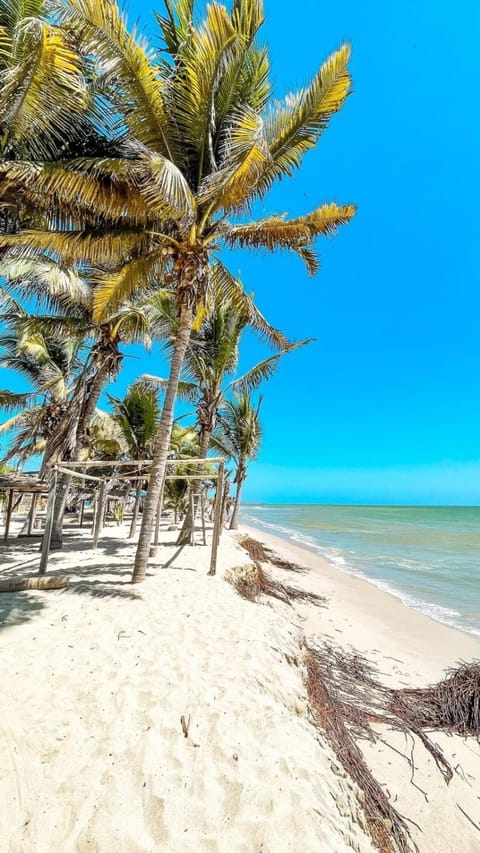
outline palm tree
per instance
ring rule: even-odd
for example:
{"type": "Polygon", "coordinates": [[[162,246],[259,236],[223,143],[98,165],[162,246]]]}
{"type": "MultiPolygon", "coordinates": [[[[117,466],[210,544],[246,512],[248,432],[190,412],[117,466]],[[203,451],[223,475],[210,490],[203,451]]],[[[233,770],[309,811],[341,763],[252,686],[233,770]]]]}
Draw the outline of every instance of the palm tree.
{"type": "MultiPolygon", "coordinates": [[[[54,0],[49,4],[63,30],[80,49],[85,66],[94,65],[95,79],[89,104],[95,113],[91,127],[96,127],[100,105],[110,120],[112,147],[119,127],[127,139],[112,155],[99,157],[95,145],[81,157],[65,157],[56,163],[0,162],[0,199],[15,197],[20,205],[34,202],[49,220],[49,229],[30,229],[0,239],[0,247],[50,253],[68,263],[77,262],[98,268],[94,318],[99,322],[139,288],[170,286],[175,293],[179,324],[153,458],[152,472],[132,581],[143,581],[159,495],[166,467],[178,382],[194,319],[212,285],[212,263],[221,247],[294,251],[314,274],[319,269],[314,247],[316,237],[333,233],[355,215],[354,205],[324,204],[303,217],[269,216],[260,220],[239,222],[239,213],[248,214],[254,200],[263,197],[276,181],[293,174],[306,152],[314,147],[333,116],[342,107],[350,90],[349,47],[344,45],[325,62],[308,87],[281,103],[271,100],[268,53],[256,40],[263,21],[263,0],[234,0],[230,14],[222,3],[210,3],[200,23],[194,0],[165,0],[166,16],[156,16],[163,45],[156,53],[136,33],[130,34],[116,4],[110,0],[54,0]]],[[[217,260],[216,274],[225,295],[242,304],[246,296],[228,270],[217,260]]]]}
{"type": "MultiPolygon", "coordinates": [[[[79,460],[89,442],[88,427],[105,384],[116,377],[123,359],[121,343],[141,343],[150,347],[152,319],[148,302],[127,301],[99,324],[93,320],[94,283],[70,269],[64,269],[47,257],[36,257],[31,259],[6,258],[0,266],[0,273],[6,279],[6,287],[0,289],[4,317],[17,324],[17,334],[25,334],[30,338],[46,334],[52,340],[74,341],[84,346],[85,352],[82,368],[65,398],[63,407],[55,429],[49,431],[43,452],[42,472],[47,473],[49,466],[60,460],[79,460]],[[29,315],[11,293],[34,300],[39,309],[46,306],[52,309],[51,313],[29,315]]],[[[62,548],[62,524],[71,478],[67,475],[60,475],[58,482],[51,541],[52,549],[62,548]]]]}
{"type": "Polygon", "coordinates": [[[185,459],[185,465],[176,466],[175,471],[176,479],[166,480],[164,489],[164,505],[168,508],[173,510],[175,524],[177,524],[181,513],[186,512],[189,482],[187,478],[181,479],[181,475],[196,474],[197,470],[192,470],[192,466],[188,466],[188,458],[198,458],[199,452],[199,437],[197,431],[191,427],[183,427],[178,424],[173,425],[170,449],[176,459],[185,459]]]}
{"type": "Polygon", "coordinates": [[[80,341],[72,337],[64,338],[43,333],[39,328],[31,335],[21,328],[21,322],[10,320],[0,341],[0,366],[15,372],[28,382],[31,390],[21,393],[16,393],[9,390],[0,390],[0,410],[15,413],[0,425],[0,433],[12,435],[4,461],[15,459],[20,466],[29,458],[45,452],[50,436],[57,431],[68,408],[68,399],[82,365],[80,354],[80,341]]]}
{"type": "MultiPolygon", "coordinates": [[[[150,385],[137,381],[134,385],[130,386],[123,400],[109,395],[108,399],[113,409],[111,416],[112,420],[117,426],[124,443],[128,449],[128,454],[132,460],[143,460],[151,458],[160,414],[159,391],[150,385]]],[[[136,495],[130,531],[130,539],[134,536],[139,512],[142,489],[146,479],[140,477],[136,484],[136,495]]]]}
{"type": "Polygon", "coordinates": [[[248,393],[236,394],[233,401],[226,401],[218,433],[212,437],[212,444],[223,454],[234,461],[236,469],[235,474],[236,491],[234,508],[229,529],[238,530],[238,520],[241,498],[242,487],[247,475],[247,463],[256,459],[260,450],[262,435],[261,425],[259,415],[262,399],[254,406],[248,393]]]}
{"type": "MultiPolygon", "coordinates": [[[[250,324],[250,313],[244,305],[239,305],[217,292],[208,308],[208,312],[200,328],[193,330],[184,358],[184,372],[190,381],[181,381],[178,388],[179,396],[195,405],[196,423],[199,434],[199,458],[206,458],[210,443],[210,438],[215,429],[219,413],[226,397],[233,392],[248,392],[258,389],[261,383],[271,377],[277,369],[282,356],[309,343],[307,340],[289,344],[286,340],[280,352],[260,362],[240,377],[234,378],[237,372],[240,352],[240,344],[244,331],[250,324]]],[[[157,310],[157,333],[168,336],[170,348],[175,340],[178,328],[178,316],[172,308],[172,298],[161,292],[154,300],[157,310]]],[[[186,544],[190,539],[193,520],[190,510],[186,515],[183,527],[177,544],[186,544]]],[[[168,380],[146,374],[142,378],[146,381],[153,383],[165,390],[168,386],[168,380]]]]}

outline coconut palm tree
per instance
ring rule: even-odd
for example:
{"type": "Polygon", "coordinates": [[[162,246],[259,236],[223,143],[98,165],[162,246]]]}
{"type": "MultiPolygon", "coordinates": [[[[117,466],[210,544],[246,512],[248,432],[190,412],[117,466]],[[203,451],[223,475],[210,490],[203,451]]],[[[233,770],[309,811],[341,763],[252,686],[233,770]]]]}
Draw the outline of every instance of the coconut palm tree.
{"type": "Polygon", "coordinates": [[[176,466],[175,471],[176,479],[166,480],[164,490],[164,506],[174,511],[174,521],[176,525],[182,513],[186,513],[188,506],[187,502],[189,482],[186,476],[183,480],[181,475],[196,474],[197,470],[188,465],[188,458],[198,458],[199,452],[199,438],[198,433],[193,427],[183,427],[178,424],[173,425],[170,449],[176,459],[185,459],[185,465],[176,466]]]}
{"type": "MultiPolygon", "coordinates": [[[[275,215],[252,221],[248,218],[253,201],[263,197],[276,181],[292,175],[307,152],[314,147],[334,114],[341,109],[350,90],[349,47],[345,45],[327,59],[309,85],[283,102],[271,101],[268,52],[257,40],[263,20],[263,0],[234,0],[230,12],[219,2],[209,4],[201,21],[195,0],[165,0],[166,15],[157,17],[161,48],[155,51],[136,32],[130,33],[114,0],[50,0],[56,22],[79,49],[94,78],[89,106],[97,122],[100,109],[110,118],[112,146],[122,132],[126,140],[109,156],[99,156],[94,144],[90,153],[49,163],[0,162],[0,197],[35,205],[49,219],[49,229],[29,229],[0,239],[0,246],[52,254],[66,263],[77,262],[98,268],[94,318],[99,323],[139,288],[170,286],[175,292],[179,324],[153,459],[152,472],[132,581],[144,579],[156,510],[168,454],[178,382],[193,323],[212,285],[212,263],[222,247],[294,251],[314,274],[319,269],[314,246],[317,237],[332,234],[355,215],[354,205],[323,204],[303,217],[275,215]]],[[[216,271],[225,294],[240,303],[246,297],[233,276],[217,261],[216,271]]]]}
{"type": "MultiPolygon", "coordinates": [[[[50,430],[43,451],[42,473],[46,474],[50,465],[61,460],[76,460],[83,456],[90,439],[88,428],[105,384],[115,378],[120,368],[123,356],[121,347],[123,343],[141,343],[150,347],[152,322],[148,302],[128,301],[99,324],[93,320],[94,283],[70,269],[64,269],[47,257],[36,257],[32,259],[6,258],[0,266],[0,274],[5,278],[5,286],[0,289],[4,317],[16,324],[17,333],[34,339],[36,335],[47,335],[50,340],[75,341],[84,348],[84,359],[74,383],[67,394],[55,429],[50,430]],[[52,312],[28,314],[12,293],[22,299],[29,298],[35,309],[50,308],[52,312]]],[[[62,524],[71,478],[67,475],[61,475],[58,480],[51,541],[52,549],[62,548],[62,524]]]]}
{"type": "MultiPolygon", "coordinates": [[[[178,389],[180,397],[193,403],[196,411],[196,424],[199,434],[199,458],[206,458],[210,443],[210,438],[215,429],[220,411],[227,396],[233,392],[247,392],[255,390],[275,373],[283,356],[307,344],[308,340],[284,345],[278,353],[260,362],[240,377],[236,377],[239,360],[241,339],[250,322],[250,314],[245,305],[239,305],[219,293],[215,295],[201,327],[193,330],[184,358],[184,374],[190,381],[180,381],[178,389]]],[[[178,330],[178,316],[174,309],[172,297],[160,292],[153,301],[157,310],[157,334],[168,335],[168,348],[173,346],[178,330]]],[[[185,544],[190,540],[193,518],[188,511],[177,544],[185,544]]],[[[148,374],[141,378],[165,390],[168,386],[168,381],[148,374]]]]}
{"type": "Polygon", "coordinates": [[[261,406],[262,398],[260,397],[256,406],[252,404],[250,393],[242,393],[234,396],[233,400],[226,401],[220,422],[218,433],[212,437],[212,443],[218,450],[235,463],[235,476],[236,492],[233,512],[229,529],[238,530],[238,518],[243,484],[247,476],[248,462],[256,459],[260,450],[262,436],[262,432],[259,414],[261,406]]]}
{"type": "Polygon", "coordinates": [[[68,399],[82,365],[79,340],[72,337],[64,338],[43,333],[39,327],[35,332],[28,334],[19,321],[10,320],[0,341],[0,366],[15,372],[28,382],[31,390],[21,393],[16,393],[9,390],[0,390],[0,410],[16,413],[0,425],[0,434],[12,434],[4,461],[16,459],[20,466],[30,457],[44,453],[51,435],[56,432],[68,408],[68,399]]]}
{"type": "MultiPolygon", "coordinates": [[[[123,400],[109,395],[108,398],[113,411],[110,417],[117,426],[124,443],[128,449],[128,455],[133,460],[143,460],[151,458],[161,409],[158,389],[137,380],[128,390],[123,400]]],[[[134,536],[138,518],[142,489],[146,479],[140,477],[136,484],[136,495],[130,531],[130,539],[134,536]]]]}

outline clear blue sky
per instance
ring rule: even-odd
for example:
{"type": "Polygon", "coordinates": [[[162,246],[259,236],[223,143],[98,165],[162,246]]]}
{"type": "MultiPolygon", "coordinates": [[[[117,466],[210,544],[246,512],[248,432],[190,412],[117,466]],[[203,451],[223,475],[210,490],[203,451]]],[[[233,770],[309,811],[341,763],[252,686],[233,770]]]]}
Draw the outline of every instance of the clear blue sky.
{"type": "MultiPolygon", "coordinates": [[[[480,382],[478,197],[480,180],[480,117],[478,111],[480,68],[477,58],[480,9],[476,0],[460,0],[454,5],[443,0],[406,0],[402,4],[373,0],[324,4],[314,0],[299,0],[297,4],[265,0],[267,19],[264,34],[270,44],[276,91],[280,97],[308,81],[326,55],[345,39],[353,44],[354,93],[294,180],[278,186],[265,201],[265,212],[301,213],[325,201],[356,202],[360,208],[356,220],[334,239],[321,243],[322,269],[316,280],[309,279],[297,259],[280,255],[234,255],[229,260],[270,320],[293,338],[312,336],[318,341],[308,349],[286,358],[277,376],[266,386],[263,413],[265,439],[260,461],[252,467],[245,494],[247,500],[391,503],[480,503],[480,382]]],[[[141,363],[130,358],[121,385],[141,370],[164,372],[155,355],[141,363]]],[[[127,9],[146,22],[160,3],[127,1],[127,9]]],[[[245,365],[261,354],[253,343],[244,356],[245,365]]]]}

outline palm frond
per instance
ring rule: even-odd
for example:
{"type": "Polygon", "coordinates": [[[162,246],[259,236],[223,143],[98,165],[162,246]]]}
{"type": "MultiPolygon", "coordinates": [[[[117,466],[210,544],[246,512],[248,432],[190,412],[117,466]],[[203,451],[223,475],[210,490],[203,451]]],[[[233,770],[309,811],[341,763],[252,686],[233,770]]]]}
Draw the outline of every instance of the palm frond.
{"type": "Polygon", "coordinates": [[[257,364],[245,374],[232,382],[229,387],[237,394],[247,395],[256,390],[261,386],[263,382],[268,381],[275,373],[279,366],[280,359],[286,354],[305,346],[313,341],[313,339],[307,339],[291,344],[281,352],[257,364]]]}
{"type": "Polygon", "coordinates": [[[244,225],[230,226],[226,228],[225,239],[229,245],[252,248],[265,248],[273,252],[276,248],[304,249],[318,235],[333,235],[338,227],[348,223],[356,213],[356,207],[350,204],[341,206],[333,203],[324,205],[306,216],[296,218],[288,220],[285,215],[274,216],[244,225]]]}
{"type": "MultiPolygon", "coordinates": [[[[198,386],[194,383],[184,381],[180,381],[178,385],[178,398],[184,401],[193,402],[197,401],[199,394],[198,386]]],[[[163,392],[166,390],[169,380],[149,374],[143,374],[138,378],[141,382],[153,385],[163,392]]]]}
{"type": "Polygon", "coordinates": [[[52,6],[60,22],[80,39],[86,51],[95,54],[95,59],[104,89],[117,106],[133,137],[151,149],[174,161],[169,130],[169,121],[164,105],[163,88],[153,56],[149,51],[145,42],[135,31],[129,33],[125,21],[116,3],[109,0],[72,0],[67,4],[59,0],[54,0],[52,6]]]}
{"type": "MultiPolygon", "coordinates": [[[[4,278],[8,286],[21,296],[33,298],[38,305],[47,305],[53,308],[64,308],[70,313],[81,314],[91,305],[91,289],[89,285],[74,269],[63,267],[46,257],[17,257],[14,252],[6,254],[0,262],[0,277],[4,278]]],[[[20,314],[24,313],[20,303],[15,303],[20,314]]]]}
{"type": "MultiPolygon", "coordinates": [[[[21,198],[48,214],[53,214],[79,221],[92,217],[92,210],[97,215],[114,222],[126,221],[134,225],[144,225],[156,216],[159,208],[153,209],[149,207],[148,198],[142,196],[134,181],[137,176],[131,166],[129,176],[130,182],[111,179],[105,167],[102,173],[99,159],[95,159],[92,164],[84,160],[65,164],[54,163],[5,162],[0,165],[0,194],[5,195],[11,194],[17,198],[21,198]]],[[[107,163],[112,164],[111,158],[107,163]]]]}
{"type": "Polygon", "coordinates": [[[171,98],[175,97],[175,103],[170,107],[184,145],[195,154],[197,174],[192,177],[194,189],[198,188],[204,176],[214,168],[213,135],[215,125],[214,106],[215,93],[223,72],[227,65],[235,45],[239,39],[224,5],[217,2],[208,5],[204,21],[190,31],[189,37],[182,45],[177,58],[179,69],[174,81],[174,96],[172,91],[171,98]]]}
{"type": "Polygon", "coordinates": [[[17,393],[6,390],[0,390],[0,409],[6,412],[16,411],[20,408],[24,409],[29,406],[34,404],[38,396],[36,392],[22,393],[17,393]]]}
{"type": "Polygon", "coordinates": [[[141,254],[150,248],[152,241],[151,237],[141,230],[131,230],[125,229],[105,230],[99,228],[81,231],[45,230],[26,230],[14,235],[0,235],[0,249],[15,249],[15,256],[23,258],[34,255],[47,253],[66,266],[73,266],[77,264],[89,264],[94,267],[116,266],[127,257],[141,254]]]}
{"type": "Polygon", "coordinates": [[[351,90],[351,79],[348,67],[351,51],[350,46],[345,44],[327,59],[309,86],[298,93],[286,99],[286,105],[275,108],[266,120],[266,134],[273,162],[258,188],[261,194],[269,189],[276,178],[292,175],[295,169],[299,167],[306,152],[314,147],[335,113],[339,112],[351,90]]]}
{"type": "Polygon", "coordinates": [[[220,261],[217,261],[212,268],[211,276],[212,286],[217,294],[232,304],[238,312],[243,312],[248,318],[248,322],[254,331],[272,347],[276,349],[283,349],[290,343],[283,333],[269,324],[255,304],[251,296],[246,293],[243,286],[220,261]]]}
{"type": "Polygon", "coordinates": [[[227,212],[236,209],[241,209],[249,199],[253,197],[257,183],[264,173],[271,160],[269,149],[263,133],[263,123],[260,117],[252,110],[245,108],[237,117],[227,136],[219,153],[221,168],[217,171],[210,174],[203,182],[199,190],[199,199],[202,203],[214,200],[213,211],[222,208],[227,212]]]}
{"type": "MultiPolygon", "coordinates": [[[[4,149],[18,147],[27,140],[31,150],[35,150],[40,157],[52,152],[70,132],[73,116],[85,110],[87,101],[81,60],[64,32],[50,23],[40,20],[38,16],[26,16],[17,21],[11,44],[10,58],[1,74],[0,115],[0,128],[4,137],[4,149]]],[[[1,45],[4,60],[9,49],[5,29],[1,45]]],[[[18,5],[24,14],[27,10],[23,3],[18,5]]]]}
{"type": "Polygon", "coordinates": [[[136,292],[151,286],[153,281],[160,278],[165,264],[165,257],[161,248],[157,248],[149,253],[145,253],[128,261],[115,270],[97,276],[94,295],[93,318],[95,322],[101,321],[108,312],[115,311],[122,303],[136,292]]]}

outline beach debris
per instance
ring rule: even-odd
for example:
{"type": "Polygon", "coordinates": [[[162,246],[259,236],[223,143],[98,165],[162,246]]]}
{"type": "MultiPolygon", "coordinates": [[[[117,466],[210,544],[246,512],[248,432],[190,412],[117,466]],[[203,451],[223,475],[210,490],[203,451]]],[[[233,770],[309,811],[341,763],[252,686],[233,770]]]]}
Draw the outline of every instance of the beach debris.
{"type": "Polygon", "coordinates": [[[63,589],[69,587],[71,578],[62,576],[52,577],[37,576],[28,578],[18,578],[12,577],[0,581],[0,593],[5,593],[30,590],[38,590],[43,591],[63,589]]]}
{"type": "Polygon", "coordinates": [[[440,730],[465,736],[480,737],[480,661],[475,661],[469,664],[462,662],[455,668],[448,671],[446,678],[434,685],[420,689],[405,689],[393,691],[391,709],[395,714],[403,719],[413,728],[423,729],[424,728],[440,730]]]}
{"type": "MultiPolygon", "coordinates": [[[[369,769],[359,747],[356,742],[356,729],[363,720],[356,707],[344,703],[336,691],[326,672],[328,656],[323,655],[323,651],[307,646],[306,663],[306,683],[308,695],[315,722],[324,732],[335,753],[337,760],[350,777],[358,786],[362,794],[361,801],[368,829],[373,842],[381,853],[417,853],[418,849],[412,839],[405,819],[391,804],[386,794],[369,769]]],[[[353,664],[353,671],[358,670],[361,661],[355,660],[353,664]]]]}
{"type": "Polygon", "coordinates": [[[306,644],[307,690],[315,721],[324,729],[338,759],[363,791],[368,820],[368,810],[392,821],[392,837],[397,846],[381,847],[382,839],[378,837],[378,824],[374,825],[372,836],[382,851],[416,849],[411,840],[403,817],[398,814],[387,816],[383,792],[371,775],[356,744],[358,738],[385,743],[409,763],[411,770],[411,783],[428,799],[427,794],[416,784],[414,759],[415,737],[419,740],[432,756],[446,783],[450,782],[455,772],[438,745],[432,741],[427,732],[433,730],[464,736],[480,737],[480,662],[461,662],[438,683],[425,688],[392,689],[381,683],[375,670],[365,658],[327,645],[315,648],[306,644]],[[410,757],[386,742],[372,727],[372,723],[381,723],[402,732],[411,739],[410,757]]]}
{"type": "Polygon", "coordinates": [[[303,589],[284,584],[270,577],[259,563],[253,563],[246,566],[240,566],[225,574],[226,580],[230,582],[241,596],[250,602],[258,602],[261,596],[267,596],[281,601],[286,604],[291,605],[293,601],[301,601],[319,605],[326,605],[326,599],[322,596],[308,592],[303,589]]]}
{"type": "Polygon", "coordinates": [[[188,738],[191,718],[190,714],[187,721],[184,715],[182,715],[180,719],[182,730],[185,738],[188,738]]]}
{"type": "Polygon", "coordinates": [[[240,542],[241,546],[246,550],[252,560],[257,563],[269,563],[279,568],[300,573],[304,573],[308,571],[307,569],[284,559],[275,554],[271,549],[267,547],[261,542],[247,536],[248,537],[241,537],[240,542]]]}
{"type": "Polygon", "coordinates": [[[480,825],[475,822],[459,804],[457,802],[457,807],[462,813],[469,821],[474,827],[476,829],[480,832],[480,825]]]}

